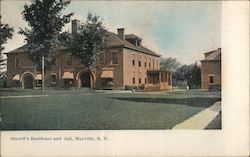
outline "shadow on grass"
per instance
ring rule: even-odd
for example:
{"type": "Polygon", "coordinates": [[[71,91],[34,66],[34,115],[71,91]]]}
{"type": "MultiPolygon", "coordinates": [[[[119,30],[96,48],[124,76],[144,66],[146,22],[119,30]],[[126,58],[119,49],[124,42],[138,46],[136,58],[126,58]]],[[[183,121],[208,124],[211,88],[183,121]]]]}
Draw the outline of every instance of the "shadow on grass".
{"type": "Polygon", "coordinates": [[[215,102],[220,101],[221,101],[221,98],[216,98],[202,97],[184,98],[180,98],[176,99],[172,98],[143,98],[127,97],[119,98],[113,97],[110,99],[114,99],[126,101],[138,102],[151,103],[157,103],[172,104],[185,105],[193,107],[202,107],[206,108],[214,104],[215,102]]]}

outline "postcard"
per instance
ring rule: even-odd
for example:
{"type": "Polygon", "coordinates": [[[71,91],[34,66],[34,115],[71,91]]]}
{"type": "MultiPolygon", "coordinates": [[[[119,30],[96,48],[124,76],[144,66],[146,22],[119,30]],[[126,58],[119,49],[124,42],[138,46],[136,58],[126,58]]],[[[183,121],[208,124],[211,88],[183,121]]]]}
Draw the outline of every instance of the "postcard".
{"type": "Polygon", "coordinates": [[[50,157],[57,156],[249,156],[249,150],[249,2],[245,1],[236,2],[220,1],[96,1],[54,0],[12,1],[2,0],[1,5],[1,19],[0,98],[1,156],[5,157],[12,156],[46,156],[50,157]]]}

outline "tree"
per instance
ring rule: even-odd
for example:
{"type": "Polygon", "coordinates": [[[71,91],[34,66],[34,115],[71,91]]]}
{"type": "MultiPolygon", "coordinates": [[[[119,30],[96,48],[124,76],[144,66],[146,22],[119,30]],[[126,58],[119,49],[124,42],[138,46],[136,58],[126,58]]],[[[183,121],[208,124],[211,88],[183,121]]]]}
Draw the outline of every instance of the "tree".
{"type": "Polygon", "coordinates": [[[201,80],[201,69],[199,65],[198,65],[196,61],[194,64],[184,65],[183,65],[179,68],[173,73],[173,84],[178,85],[184,85],[185,83],[191,88],[200,88],[201,80]]]}
{"type": "Polygon", "coordinates": [[[13,32],[14,31],[13,28],[12,28],[7,24],[3,24],[1,21],[1,14],[0,17],[0,70],[4,69],[5,64],[6,65],[5,61],[7,60],[3,58],[3,56],[2,52],[4,49],[3,43],[4,45],[7,41],[7,40],[12,38],[13,32]]]}
{"type": "Polygon", "coordinates": [[[180,66],[180,64],[177,60],[176,58],[169,57],[167,58],[161,58],[160,61],[160,69],[162,70],[166,70],[172,72],[176,71],[180,66]]]}
{"type": "Polygon", "coordinates": [[[87,18],[86,23],[80,25],[79,29],[77,33],[72,34],[71,38],[69,38],[65,44],[67,48],[68,49],[69,49],[71,53],[79,58],[80,58],[82,64],[89,68],[97,63],[97,57],[99,53],[103,47],[106,28],[105,28],[102,20],[100,20],[100,17],[89,12],[87,16],[87,18]]]}
{"type": "Polygon", "coordinates": [[[22,13],[24,20],[28,22],[30,29],[25,27],[24,29],[20,29],[19,33],[25,36],[25,40],[27,41],[28,54],[33,62],[41,66],[41,61],[44,56],[44,63],[46,68],[54,58],[56,54],[56,50],[60,44],[59,39],[59,35],[63,27],[66,23],[70,22],[70,17],[74,14],[72,13],[66,15],[62,15],[61,12],[69,5],[70,1],[66,0],[33,0],[30,5],[25,4],[24,9],[22,13]]]}

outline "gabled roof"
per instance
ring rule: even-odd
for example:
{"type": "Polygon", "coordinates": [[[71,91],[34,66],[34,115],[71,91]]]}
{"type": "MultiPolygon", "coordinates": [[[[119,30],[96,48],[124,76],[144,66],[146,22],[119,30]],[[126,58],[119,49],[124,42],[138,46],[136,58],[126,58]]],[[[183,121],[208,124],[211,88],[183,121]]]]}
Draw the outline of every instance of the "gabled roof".
{"type": "Polygon", "coordinates": [[[201,61],[216,61],[214,60],[219,61],[221,60],[221,48],[219,48],[219,49],[205,53],[204,52],[205,58],[205,59],[201,61]]]}
{"type": "MultiPolygon", "coordinates": [[[[130,41],[120,39],[117,35],[117,34],[112,33],[112,32],[107,31],[106,34],[109,39],[108,44],[111,47],[123,47],[137,51],[151,55],[158,56],[156,57],[162,56],[154,52],[143,46],[136,46],[129,42],[130,41]]],[[[25,53],[23,52],[27,51],[27,46],[26,44],[18,48],[7,53],[5,54],[20,53],[25,53]]],[[[61,45],[60,44],[59,49],[65,49],[65,47],[61,45]]],[[[134,34],[133,36],[135,36],[134,34]]]]}
{"type": "Polygon", "coordinates": [[[19,53],[25,53],[23,52],[27,51],[27,45],[26,44],[13,50],[8,52],[9,53],[4,53],[6,54],[19,53]]]}
{"type": "Polygon", "coordinates": [[[111,32],[107,32],[106,34],[108,35],[109,41],[109,46],[112,47],[123,47],[137,51],[148,54],[156,56],[159,56],[157,57],[162,56],[154,52],[143,46],[136,46],[129,42],[130,41],[120,39],[117,35],[111,32]]]}

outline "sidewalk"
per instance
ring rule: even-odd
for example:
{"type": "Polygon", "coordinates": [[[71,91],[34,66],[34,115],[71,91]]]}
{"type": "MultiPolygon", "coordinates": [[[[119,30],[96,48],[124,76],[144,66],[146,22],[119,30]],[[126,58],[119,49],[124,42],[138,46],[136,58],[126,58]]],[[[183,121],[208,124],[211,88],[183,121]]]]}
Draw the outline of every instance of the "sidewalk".
{"type": "Polygon", "coordinates": [[[178,124],[172,128],[173,130],[178,129],[188,129],[199,130],[203,129],[218,115],[221,110],[221,102],[219,101],[217,102],[208,108],[204,110],[190,118],[181,123],[178,124]]]}

